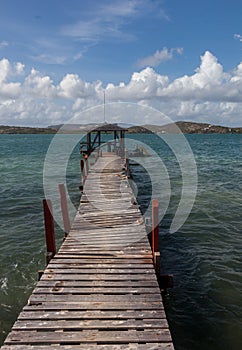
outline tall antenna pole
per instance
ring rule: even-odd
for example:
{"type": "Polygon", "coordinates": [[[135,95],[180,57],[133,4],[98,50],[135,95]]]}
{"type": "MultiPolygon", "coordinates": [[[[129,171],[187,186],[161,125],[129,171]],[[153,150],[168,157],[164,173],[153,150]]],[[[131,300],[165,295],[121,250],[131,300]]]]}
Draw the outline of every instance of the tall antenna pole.
{"type": "Polygon", "coordinates": [[[104,92],[104,105],[103,103],[104,109],[104,124],[106,121],[106,114],[105,105],[106,101],[105,96],[105,89],[104,92]]]}

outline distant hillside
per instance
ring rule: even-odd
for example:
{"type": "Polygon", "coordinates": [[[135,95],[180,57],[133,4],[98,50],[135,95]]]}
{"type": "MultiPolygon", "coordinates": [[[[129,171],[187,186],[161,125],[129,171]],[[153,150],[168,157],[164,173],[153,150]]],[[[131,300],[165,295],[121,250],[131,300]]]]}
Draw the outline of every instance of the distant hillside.
{"type": "MultiPolygon", "coordinates": [[[[178,122],[164,125],[163,126],[155,125],[151,125],[133,126],[127,128],[129,133],[159,133],[168,134],[179,133],[181,132],[185,134],[242,134],[242,127],[237,127],[233,128],[216,125],[209,124],[205,123],[199,123],[179,121],[178,122]]],[[[55,125],[50,126],[46,128],[25,127],[7,126],[0,125],[0,134],[54,134],[58,131],[62,133],[84,133],[98,126],[98,124],[81,124],[55,125]],[[60,131],[60,127],[62,130],[60,131]]]]}
{"type": "Polygon", "coordinates": [[[134,126],[128,129],[130,133],[141,133],[143,132],[148,133],[152,132],[157,133],[166,133],[170,134],[175,133],[179,133],[180,131],[185,134],[212,134],[216,133],[221,134],[236,134],[234,133],[241,134],[242,132],[242,128],[237,127],[233,128],[216,125],[213,125],[205,123],[199,123],[189,122],[177,121],[179,122],[163,125],[165,126],[153,125],[143,125],[142,127],[138,126],[134,126]],[[177,130],[176,126],[179,128],[177,130]]]}
{"type": "Polygon", "coordinates": [[[67,132],[73,133],[82,132],[86,132],[99,126],[101,125],[97,123],[89,123],[87,124],[61,124],[48,126],[48,128],[54,129],[59,131],[61,133],[69,133],[67,132]]]}
{"type": "Polygon", "coordinates": [[[149,125],[151,126],[133,126],[128,128],[128,132],[131,133],[149,133],[156,132],[155,129],[156,126],[152,125],[153,126],[149,125]]]}
{"type": "Polygon", "coordinates": [[[57,130],[52,128],[45,128],[27,127],[8,126],[6,126],[0,125],[0,134],[53,134],[57,132],[57,130]]]}

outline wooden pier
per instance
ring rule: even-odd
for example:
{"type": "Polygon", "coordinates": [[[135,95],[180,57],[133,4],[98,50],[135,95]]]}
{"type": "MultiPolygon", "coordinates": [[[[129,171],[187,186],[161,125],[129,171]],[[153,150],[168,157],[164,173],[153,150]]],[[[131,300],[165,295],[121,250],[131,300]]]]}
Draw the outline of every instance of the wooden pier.
{"type": "Polygon", "coordinates": [[[4,343],[2,350],[44,350],[111,349],[115,350],[124,349],[159,349],[174,350],[153,262],[153,255],[139,208],[134,197],[124,170],[124,161],[119,157],[113,154],[103,154],[90,170],[85,182],[83,193],[78,211],[69,233],[58,252],[51,260],[31,296],[28,303],[23,309],[4,343]]]}

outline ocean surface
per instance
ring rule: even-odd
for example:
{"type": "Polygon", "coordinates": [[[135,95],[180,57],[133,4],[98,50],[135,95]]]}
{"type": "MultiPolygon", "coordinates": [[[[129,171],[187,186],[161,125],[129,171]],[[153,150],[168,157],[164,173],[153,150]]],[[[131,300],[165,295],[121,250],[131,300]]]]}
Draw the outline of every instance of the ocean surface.
{"type": "MultiPolygon", "coordinates": [[[[131,168],[137,197],[145,216],[155,189],[159,183],[159,168],[156,162],[157,154],[163,162],[165,177],[161,176],[163,182],[169,178],[170,189],[164,198],[168,204],[164,208],[160,205],[165,214],[160,224],[160,243],[162,272],[174,275],[174,287],[168,291],[164,299],[168,320],[176,350],[242,350],[242,135],[209,135],[186,135],[196,163],[198,178],[196,199],[191,212],[184,225],[175,232],[170,234],[170,228],[183,193],[183,172],[176,151],[182,141],[182,135],[169,135],[158,137],[151,135],[131,135],[146,144],[146,149],[155,151],[156,157],[147,157],[146,160],[133,159],[131,168]],[[171,149],[170,144],[176,145],[171,149]]],[[[0,315],[0,345],[2,344],[22,308],[26,303],[37,281],[38,270],[43,269],[45,265],[45,245],[42,202],[44,197],[43,180],[43,171],[45,160],[53,135],[0,135],[0,315]]],[[[76,208],[81,195],[78,189],[81,178],[79,160],[79,148],[77,144],[70,155],[66,171],[67,187],[73,204],[76,208]]],[[[62,244],[63,230],[56,224],[57,245],[62,244]]],[[[73,136],[65,135],[67,144],[73,136]]],[[[191,158],[191,154],[186,155],[191,158]]]]}

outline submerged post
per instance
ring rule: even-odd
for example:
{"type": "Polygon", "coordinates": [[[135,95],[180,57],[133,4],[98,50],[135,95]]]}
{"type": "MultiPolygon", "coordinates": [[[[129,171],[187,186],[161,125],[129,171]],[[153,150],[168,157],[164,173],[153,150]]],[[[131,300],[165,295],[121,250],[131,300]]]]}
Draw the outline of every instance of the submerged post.
{"type": "Polygon", "coordinates": [[[69,234],[71,226],[70,221],[68,209],[67,198],[66,194],[66,190],[64,184],[59,184],[59,190],[61,206],[63,221],[65,233],[65,237],[69,234]]]}
{"type": "Polygon", "coordinates": [[[154,264],[157,272],[158,274],[159,272],[160,255],[159,248],[159,203],[157,199],[153,199],[152,202],[152,252],[154,264]]]}
{"type": "Polygon", "coordinates": [[[45,228],[46,244],[47,252],[46,259],[47,265],[56,253],[56,245],[55,238],[54,225],[53,212],[51,200],[47,199],[43,199],[44,218],[45,228]]]}

